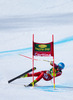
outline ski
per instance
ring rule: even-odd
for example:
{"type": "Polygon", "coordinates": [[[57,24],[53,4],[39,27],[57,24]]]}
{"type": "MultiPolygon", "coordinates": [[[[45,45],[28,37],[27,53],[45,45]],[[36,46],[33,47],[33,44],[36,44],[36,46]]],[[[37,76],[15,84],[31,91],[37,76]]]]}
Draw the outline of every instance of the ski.
{"type": "Polygon", "coordinates": [[[33,86],[24,85],[24,87],[31,87],[33,86]]]}
{"type": "Polygon", "coordinates": [[[29,87],[26,85],[24,85],[24,87],[29,87]]]}
{"type": "MultiPolygon", "coordinates": [[[[8,83],[10,83],[15,80],[22,77],[23,76],[28,73],[32,71],[32,67],[31,69],[21,74],[16,77],[13,78],[8,81],[8,83]]],[[[34,67],[34,71],[36,68],[37,67],[34,67]]]]}

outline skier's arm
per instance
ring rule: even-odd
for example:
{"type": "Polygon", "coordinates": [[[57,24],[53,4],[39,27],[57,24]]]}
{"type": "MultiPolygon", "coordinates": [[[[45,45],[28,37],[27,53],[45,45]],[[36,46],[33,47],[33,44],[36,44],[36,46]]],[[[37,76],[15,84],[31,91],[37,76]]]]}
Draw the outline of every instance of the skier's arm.
{"type": "Polygon", "coordinates": [[[61,75],[62,73],[62,71],[61,71],[57,73],[56,72],[56,77],[61,75]]]}
{"type": "MultiPolygon", "coordinates": [[[[50,65],[53,66],[53,61],[50,61],[50,65]]],[[[54,63],[54,67],[57,67],[57,64],[54,63]]]]}

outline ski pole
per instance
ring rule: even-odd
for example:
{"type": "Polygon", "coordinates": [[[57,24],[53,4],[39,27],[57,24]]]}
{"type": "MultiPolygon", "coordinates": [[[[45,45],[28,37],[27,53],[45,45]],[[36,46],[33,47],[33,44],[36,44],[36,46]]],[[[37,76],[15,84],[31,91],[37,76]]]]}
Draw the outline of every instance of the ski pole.
{"type": "MultiPolygon", "coordinates": [[[[19,55],[29,59],[31,59],[33,58],[20,54],[19,55]]],[[[51,61],[45,60],[35,59],[33,60],[40,61],[44,61],[49,62],[51,61]]]]}

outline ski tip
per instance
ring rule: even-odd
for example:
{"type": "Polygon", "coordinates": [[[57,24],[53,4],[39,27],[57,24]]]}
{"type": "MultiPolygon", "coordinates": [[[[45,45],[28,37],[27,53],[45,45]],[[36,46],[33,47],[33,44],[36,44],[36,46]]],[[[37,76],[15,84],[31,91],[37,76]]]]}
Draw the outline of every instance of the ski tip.
{"type": "Polygon", "coordinates": [[[30,87],[28,85],[24,85],[24,87],[30,87]]]}
{"type": "Polygon", "coordinates": [[[31,87],[33,86],[25,85],[23,86],[26,87],[31,87]]]}
{"type": "Polygon", "coordinates": [[[12,82],[10,81],[9,79],[8,83],[12,82]]]}
{"type": "Polygon", "coordinates": [[[24,87],[27,87],[25,84],[24,87]]]}

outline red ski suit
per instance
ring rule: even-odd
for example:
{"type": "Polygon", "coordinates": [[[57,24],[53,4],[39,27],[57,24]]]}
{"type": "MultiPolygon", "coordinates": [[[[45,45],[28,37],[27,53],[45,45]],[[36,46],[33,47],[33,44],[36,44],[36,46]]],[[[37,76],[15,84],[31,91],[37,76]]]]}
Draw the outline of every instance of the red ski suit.
{"type": "MultiPolygon", "coordinates": [[[[42,71],[34,73],[34,76],[38,78],[36,78],[37,83],[39,80],[43,78],[45,81],[48,81],[52,79],[54,77],[50,74],[48,74],[46,73],[50,70],[44,70],[46,71],[42,71]]],[[[61,70],[58,70],[58,65],[54,64],[54,65],[56,72],[56,76],[55,77],[59,76],[63,73],[62,72],[61,70]]],[[[33,75],[29,73],[28,72],[27,77],[31,77],[33,75]]],[[[50,64],[50,65],[54,66],[51,64],[50,64]]]]}

